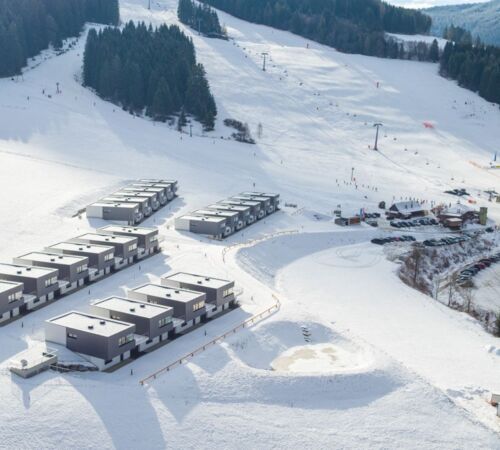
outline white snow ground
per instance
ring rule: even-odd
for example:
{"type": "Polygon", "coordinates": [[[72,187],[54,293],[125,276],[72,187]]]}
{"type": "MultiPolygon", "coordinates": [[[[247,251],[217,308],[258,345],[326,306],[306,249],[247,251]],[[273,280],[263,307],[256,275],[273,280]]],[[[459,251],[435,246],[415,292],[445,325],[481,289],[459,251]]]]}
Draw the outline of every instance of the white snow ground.
{"type": "MultiPolygon", "coordinates": [[[[499,186],[499,172],[484,170],[500,140],[500,110],[438,75],[436,65],[341,54],[287,33],[247,23],[220,13],[234,41],[226,42],[193,36],[200,61],[204,64],[219,108],[217,130],[208,136],[185,137],[163,125],[132,117],[78,85],[84,38],[73,51],[48,59],[16,81],[0,80],[0,231],[0,256],[5,262],[25,251],[38,249],[100,223],[71,217],[91,200],[138,176],[178,178],[182,197],[146,223],[163,226],[164,253],[38,311],[0,329],[0,412],[1,448],[210,448],[217,447],[267,448],[297,445],[306,448],[500,448],[495,410],[484,401],[490,391],[500,392],[500,356],[486,349],[500,344],[475,322],[402,285],[380,249],[366,243],[377,231],[340,229],[324,218],[340,204],[347,213],[366,207],[373,210],[379,201],[408,196],[431,200],[454,200],[441,192],[461,185],[472,191],[479,205],[490,206],[490,217],[500,219],[500,207],[477,195],[481,190],[499,186]],[[65,375],[46,373],[29,380],[20,380],[4,370],[10,358],[43,339],[43,320],[68,310],[85,308],[91,299],[123,293],[126,288],[153,279],[172,269],[199,271],[234,278],[244,291],[242,308],[218,319],[197,330],[111,374],[90,373],[65,375]],[[281,192],[283,200],[299,204],[299,212],[288,208],[221,244],[172,230],[172,217],[254,186],[258,189],[281,192]],[[366,354],[371,363],[347,373],[298,374],[270,371],[271,362],[290,348],[306,344],[300,326],[309,327],[313,344],[332,344],[350,352],[366,354]],[[282,298],[282,310],[253,329],[241,333],[143,388],[137,381],[271,304],[273,291],[282,298]],[[265,134],[255,147],[221,139],[228,134],[221,121],[228,116],[247,122],[255,133],[260,121],[265,134]],[[371,151],[375,120],[384,123],[379,153],[371,151]],[[260,52],[270,52],[268,71],[262,72],[260,52]],[[239,244],[253,239],[262,241],[241,249],[239,244]],[[287,230],[295,233],[280,237],[264,237],[287,230]],[[422,121],[434,122],[435,130],[424,129],[422,121]],[[222,260],[222,248],[234,244],[222,260]],[[350,181],[353,166],[358,188],[350,181]],[[56,82],[62,86],[62,94],[55,94],[56,82]]],[[[155,2],[151,13],[140,0],[123,0],[122,19],[177,23],[174,0],[155,2]]]]}

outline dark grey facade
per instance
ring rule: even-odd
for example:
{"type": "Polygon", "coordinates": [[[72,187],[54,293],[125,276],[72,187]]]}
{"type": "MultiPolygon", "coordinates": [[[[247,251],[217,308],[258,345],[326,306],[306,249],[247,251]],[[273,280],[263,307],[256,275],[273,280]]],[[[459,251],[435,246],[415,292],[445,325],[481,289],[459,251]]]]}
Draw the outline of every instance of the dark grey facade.
{"type": "Polygon", "coordinates": [[[254,195],[239,194],[239,195],[234,198],[246,200],[247,199],[251,201],[258,201],[261,203],[262,207],[266,213],[267,214],[271,214],[275,212],[275,208],[273,200],[271,197],[262,196],[254,195]]]}
{"type": "Polygon", "coordinates": [[[250,201],[245,201],[239,200],[232,198],[220,201],[219,204],[224,205],[245,206],[250,208],[250,219],[252,223],[264,217],[265,213],[262,210],[260,202],[250,201]]]}
{"type": "Polygon", "coordinates": [[[164,204],[168,203],[174,196],[170,185],[150,183],[139,183],[141,182],[132,184],[132,187],[147,189],[154,189],[154,192],[159,192],[156,190],[159,190],[160,201],[164,204]]]}
{"type": "Polygon", "coordinates": [[[207,216],[185,215],[187,216],[182,216],[175,219],[175,229],[183,231],[189,231],[195,233],[208,235],[217,238],[222,238],[230,235],[233,231],[232,227],[228,225],[226,218],[222,217],[207,216]]]}
{"type": "Polygon", "coordinates": [[[227,219],[227,225],[231,227],[233,232],[239,230],[245,226],[245,222],[241,221],[239,212],[204,209],[205,210],[197,210],[192,213],[192,215],[201,216],[208,216],[221,217],[227,219]]]}
{"type": "Polygon", "coordinates": [[[42,252],[33,252],[13,259],[13,263],[17,264],[53,268],[57,269],[59,273],[58,279],[72,283],[85,278],[88,276],[88,270],[89,260],[86,256],[64,255],[42,252]]]}
{"type": "Polygon", "coordinates": [[[266,197],[256,197],[239,195],[231,198],[238,201],[249,202],[258,202],[260,205],[260,210],[258,214],[258,218],[262,218],[268,214],[273,212],[271,205],[271,199],[266,197]]]}
{"type": "Polygon", "coordinates": [[[177,318],[182,319],[186,322],[193,320],[201,316],[205,313],[205,307],[206,295],[205,293],[153,284],[145,284],[145,285],[132,289],[127,293],[128,297],[132,299],[173,307],[173,316],[177,318]]]}
{"type": "Polygon", "coordinates": [[[126,195],[126,192],[123,196],[118,193],[116,193],[111,195],[100,200],[103,202],[110,203],[124,203],[139,204],[141,213],[146,217],[150,216],[153,210],[150,204],[150,200],[148,198],[144,197],[126,195]]]}
{"type": "Polygon", "coordinates": [[[239,216],[239,220],[245,225],[249,225],[255,221],[251,216],[251,207],[247,206],[241,206],[229,204],[217,203],[219,204],[213,204],[206,207],[207,210],[223,211],[238,212],[239,216]]]}
{"type": "Polygon", "coordinates": [[[81,244],[70,242],[62,242],[46,248],[45,250],[49,252],[71,255],[83,256],[88,258],[90,267],[100,271],[111,267],[114,263],[114,247],[101,245],[89,244],[81,244]]]}
{"type": "Polygon", "coordinates": [[[173,318],[173,308],[171,307],[119,297],[109,297],[109,298],[94,302],[90,307],[91,312],[97,315],[134,324],[136,328],[136,334],[146,336],[150,339],[166,334],[173,329],[172,316],[173,318]]]}
{"type": "Polygon", "coordinates": [[[0,266],[0,279],[3,280],[18,282],[23,283],[24,287],[24,294],[28,294],[40,298],[53,295],[59,286],[57,281],[59,273],[57,269],[11,264],[2,264],[0,266]]]}
{"type": "Polygon", "coordinates": [[[135,188],[130,188],[134,190],[121,190],[114,193],[113,196],[129,196],[134,197],[145,198],[148,200],[149,204],[153,211],[158,210],[161,206],[159,201],[158,196],[155,192],[146,192],[139,190],[135,188]]]}
{"type": "Polygon", "coordinates": [[[280,201],[280,196],[281,195],[272,193],[254,192],[244,192],[239,195],[243,196],[258,197],[270,198],[271,202],[272,210],[271,212],[277,211],[279,209],[280,201]]]}
{"type": "Polygon", "coordinates": [[[22,282],[16,282],[12,281],[0,280],[0,319],[6,320],[12,316],[11,312],[17,310],[21,308],[23,304],[23,289],[24,287],[22,282]]]}
{"type": "Polygon", "coordinates": [[[140,210],[140,205],[131,203],[97,202],[87,206],[86,213],[88,218],[100,218],[106,220],[125,222],[128,224],[136,224],[141,222],[144,217],[140,210]]]}
{"type": "Polygon", "coordinates": [[[137,238],[139,247],[145,249],[148,253],[151,249],[155,251],[159,248],[159,239],[158,241],[159,234],[157,228],[111,225],[100,227],[97,231],[113,235],[130,236],[137,238]]]}
{"type": "Polygon", "coordinates": [[[232,302],[235,298],[234,291],[234,281],[225,280],[204,275],[194,274],[183,272],[179,272],[174,274],[163,276],[160,283],[164,286],[168,286],[174,288],[179,288],[206,293],[206,302],[212,304],[219,306],[232,302]]]}
{"type": "Polygon", "coordinates": [[[174,197],[175,196],[177,195],[178,185],[178,181],[176,180],[156,179],[140,179],[139,182],[142,183],[146,183],[161,184],[170,185],[170,188],[173,193],[174,197]]]}
{"type": "Polygon", "coordinates": [[[135,341],[133,335],[135,332],[135,325],[127,323],[75,311],[72,311],[49,320],[45,321],[45,336],[47,341],[64,345],[70,350],[97,358],[105,361],[109,361],[127,352],[130,352],[135,346],[135,341]]]}
{"type": "Polygon", "coordinates": [[[155,198],[157,202],[161,205],[165,205],[167,203],[167,199],[165,195],[164,194],[164,190],[160,188],[148,187],[144,187],[133,186],[129,187],[126,187],[122,189],[122,191],[131,192],[142,192],[151,193],[155,194],[155,198]]]}
{"type": "Polygon", "coordinates": [[[92,233],[88,233],[69,240],[72,242],[82,244],[87,244],[102,245],[114,247],[114,253],[115,257],[119,257],[125,259],[129,259],[133,258],[137,255],[138,247],[138,238],[131,236],[126,236],[92,233]]]}

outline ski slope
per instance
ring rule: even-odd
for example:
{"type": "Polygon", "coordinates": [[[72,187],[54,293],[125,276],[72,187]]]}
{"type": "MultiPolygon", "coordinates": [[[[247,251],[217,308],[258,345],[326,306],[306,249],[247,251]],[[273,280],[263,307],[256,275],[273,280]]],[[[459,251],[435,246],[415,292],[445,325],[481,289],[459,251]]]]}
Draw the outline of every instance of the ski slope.
{"type": "MultiPolygon", "coordinates": [[[[499,173],[485,169],[500,141],[500,109],[437,75],[437,65],[342,54],[288,33],[250,24],[220,13],[232,41],[208,40],[181,26],[193,39],[200,62],[204,63],[219,112],[215,131],[204,136],[198,126],[192,138],[162,124],[131,116],[79,85],[85,35],[73,49],[57,57],[48,52],[20,78],[0,80],[0,256],[3,261],[76,235],[103,223],[74,215],[85,205],[135,178],[178,178],[181,197],[144,223],[161,227],[163,253],[29,315],[0,329],[0,427],[3,437],[0,448],[235,448],[269,448],[296,445],[307,448],[500,448],[495,410],[484,402],[490,392],[500,392],[500,356],[494,350],[500,343],[471,319],[448,309],[402,284],[381,250],[366,243],[380,232],[371,228],[341,229],[327,219],[338,204],[346,214],[404,197],[453,202],[443,190],[465,186],[480,206],[489,206],[489,216],[500,221],[500,205],[489,203],[483,190],[500,187],[499,173]],[[12,376],[5,369],[11,357],[43,340],[43,321],[71,309],[85,309],[91,299],[124,294],[127,288],[152,280],[171,270],[186,270],[233,278],[244,290],[240,308],[110,374],[43,374],[25,381],[12,376]],[[255,186],[255,190],[281,192],[282,202],[297,203],[298,210],[287,208],[221,243],[173,230],[173,217],[255,186]],[[282,310],[255,327],[238,334],[143,388],[138,381],[272,304],[274,294],[281,298],[282,310]],[[301,326],[310,330],[311,345],[337,350],[340,359],[332,366],[320,358],[308,370],[303,358],[288,370],[271,371],[272,363],[307,345],[301,326]],[[230,132],[221,122],[230,117],[248,123],[255,137],[260,122],[264,133],[253,147],[226,139],[230,132]],[[373,152],[374,122],[383,122],[378,152],[373,152]],[[269,53],[268,70],[263,73],[261,52],[269,53]],[[424,129],[423,121],[433,122],[435,129],[424,129]]],[[[156,0],[149,12],[145,0],[121,0],[121,19],[176,24],[176,0],[156,0]]]]}

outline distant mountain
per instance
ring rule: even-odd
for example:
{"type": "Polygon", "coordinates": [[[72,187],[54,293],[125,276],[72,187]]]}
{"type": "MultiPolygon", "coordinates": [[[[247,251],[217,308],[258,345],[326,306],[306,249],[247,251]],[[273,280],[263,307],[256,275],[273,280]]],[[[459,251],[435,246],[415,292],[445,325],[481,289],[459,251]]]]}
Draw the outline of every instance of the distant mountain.
{"type": "Polygon", "coordinates": [[[431,33],[436,35],[441,36],[445,27],[452,24],[469,30],[473,36],[479,36],[482,41],[489,44],[500,46],[500,0],[493,0],[483,3],[441,6],[424,9],[423,12],[432,17],[432,22],[431,33]]]}

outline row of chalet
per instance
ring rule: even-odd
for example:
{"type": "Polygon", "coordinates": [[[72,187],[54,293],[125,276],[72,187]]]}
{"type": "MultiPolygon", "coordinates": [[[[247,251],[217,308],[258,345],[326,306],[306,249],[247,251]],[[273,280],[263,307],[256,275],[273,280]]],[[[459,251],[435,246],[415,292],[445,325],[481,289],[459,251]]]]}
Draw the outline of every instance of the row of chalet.
{"type": "Polygon", "coordinates": [[[99,280],[105,276],[137,262],[159,251],[158,228],[153,228],[109,225],[90,233],[86,233],[71,239],[13,258],[12,263],[0,263],[0,323],[7,321],[57,298],[71,293],[85,285],[99,280]]]}
{"type": "Polygon", "coordinates": [[[170,340],[218,314],[235,306],[234,282],[204,275],[181,272],[161,277],[159,284],[149,283],[129,290],[126,297],[111,297],[93,302],[89,312],[72,311],[45,321],[45,338],[47,342],[62,345],[83,357],[100,370],[106,370],[131,357],[135,357],[161,343],[170,340]]]}
{"type": "Polygon", "coordinates": [[[97,218],[119,222],[129,225],[134,225],[139,223],[159,209],[171,201],[177,196],[178,184],[177,180],[147,179],[142,179],[125,187],[120,190],[101,199],[97,202],[87,206],[86,211],[87,218],[97,218]]]}
{"type": "Polygon", "coordinates": [[[244,192],[237,195],[175,219],[175,229],[181,231],[187,231],[199,234],[207,235],[217,239],[222,239],[254,223],[275,212],[279,209],[280,195],[278,194],[258,192],[244,192]]]}

